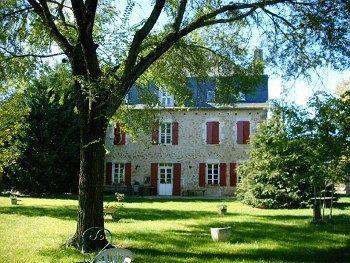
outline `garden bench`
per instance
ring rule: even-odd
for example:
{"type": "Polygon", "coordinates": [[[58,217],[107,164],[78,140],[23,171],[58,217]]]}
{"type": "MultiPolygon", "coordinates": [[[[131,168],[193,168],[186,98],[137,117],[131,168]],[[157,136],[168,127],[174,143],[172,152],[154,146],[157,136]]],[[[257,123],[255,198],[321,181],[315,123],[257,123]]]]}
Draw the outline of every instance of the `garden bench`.
{"type": "Polygon", "coordinates": [[[120,248],[110,248],[101,251],[98,253],[93,262],[96,263],[131,263],[133,258],[132,252],[126,249],[120,248]]]}
{"type": "Polygon", "coordinates": [[[84,256],[84,262],[88,263],[130,263],[132,260],[132,252],[126,249],[116,247],[111,243],[112,235],[110,231],[104,228],[100,227],[91,227],[84,232],[82,236],[82,252],[84,256]],[[100,250],[97,254],[92,252],[96,251],[100,250]],[[96,249],[102,247],[102,249],[96,249]]]}

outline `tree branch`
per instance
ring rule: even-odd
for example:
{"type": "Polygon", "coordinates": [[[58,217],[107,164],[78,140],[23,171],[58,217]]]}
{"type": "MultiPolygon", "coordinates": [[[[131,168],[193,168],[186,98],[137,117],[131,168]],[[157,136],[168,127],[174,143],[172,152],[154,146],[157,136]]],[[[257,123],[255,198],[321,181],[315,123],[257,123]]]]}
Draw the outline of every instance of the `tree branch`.
{"type": "Polygon", "coordinates": [[[8,50],[3,47],[0,46],[0,50],[1,49],[6,53],[7,53],[12,57],[9,57],[5,58],[9,60],[11,59],[20,58],[29,57],[46,58],[62,55],[65,55],[65,53],[61,52],[60,53],[46,54],[34,54],[30,53],[24,54],[19,54],[12,52],[8,50]]]}
{"type": "Polygon", "coordinates": [[[270,14],[272,16],[276,17],[281,20],[288,26],[292,28],[294,30],[296,30],[296,28],[287,20],[283,17],[263,7],[264,8],[261,8],[264,12],[270,14]]]}
{"type": "Polygon", "coordinates": [[[30,3],[34,10],[37,15],[39,15],[48,28],[49,32],[53,37],[64,52],[68,55],[72,52],[72,46],[64,35],[59,31],[54,22],[52,18],[52,15],[49,9],[45,0],[40,0],[38,1],[42,4],[41,5],[35,0],[26,0],[30,3]]]}
{"type": "Polygon", "coordinates": [[[87,17],[86,16],[87,22],[87,28],[88,32],[92,33],[95,17],[98,1],[99,0],[86,0],[85,2],[87,17]]]}
{"type": "Polygon", "coordinates": [[[0,18],[1,20],[6,18],[7,17],[15,15],[19,13],[20,13],[32,10],[34,8],[30,7],[27,7],[25,8],[13,11],[8,13],[0,14],[0,18]]]}
{"type": "Polygon", "coordinates": [[[132,70],[135,64],[137,58],[140,51],[139,49],[143,41],[148,35],[153,28],[158,19],[165,4],[165,0],[156,0],[156,3],[150,15],[144,24],[135,34],[131,45],[129,51],[130,49],[128,56],[126,60],[124,73],[122,78],[126,78],[132,70]]]}
{"type": "Polygon", "coordinates": [[[182,23],[184,14],[186,9],[187,1],[188,0],[180,0],[180,1],[177,12],[177,17],[176,15],[175,20],[173,26],[173,30],[174,32],[178,32],[180,30],[181,24],[182,23]]]}
{"type": "Polygon", "coordinates": [[[83,33],[85,33],[85,24],[84,22],[86,13],[85,6],[82,0],[71,0],[71,3],[73,11],[74,16],[76,20],[77,28],[79,33],[79,37],[81,38],[83,33]]]}
{"type": "Polygon", "coordinates": [[[140,61],[135,67],[133,74],[130,74],[135,78],[139,77],[151,64],[172,47],[178,40],[199,28],[211,25],[222,23],[232,22],[240,20],[248,16],[255,11],[259,7],[253,7],[248,11],[238,16],[232,18],[226,19],[221,19],[205,21],[201,21],[200,23],[194,22],[178,32],[174,32],[170,34],[152,51],[146,56],[142,59],[140,61]]]}

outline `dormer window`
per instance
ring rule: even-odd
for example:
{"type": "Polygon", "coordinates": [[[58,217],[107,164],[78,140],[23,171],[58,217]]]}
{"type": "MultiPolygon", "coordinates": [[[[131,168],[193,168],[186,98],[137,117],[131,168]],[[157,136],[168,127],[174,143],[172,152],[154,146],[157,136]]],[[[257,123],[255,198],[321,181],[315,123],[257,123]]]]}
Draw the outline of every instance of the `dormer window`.
{"type": "Polygon", "coordinates": [[[174,105],[174,96],[170,94],[166,91],[165,90],[161,90],[160,89],[159,94],[160,105],[164,107],[173,107],[174,105]]]}
{"type": "Polygon", "coordinates": [[[245,94],[244,94],[241,92],[239,92],[238,97],[239,101],[246,101],[245,94]]]}
{"type": "Polygon", "coordinates": [[[207,102],[209,103],[210,102],[214,102],[215,100],[215,91],[207,91],[207,102]]]}

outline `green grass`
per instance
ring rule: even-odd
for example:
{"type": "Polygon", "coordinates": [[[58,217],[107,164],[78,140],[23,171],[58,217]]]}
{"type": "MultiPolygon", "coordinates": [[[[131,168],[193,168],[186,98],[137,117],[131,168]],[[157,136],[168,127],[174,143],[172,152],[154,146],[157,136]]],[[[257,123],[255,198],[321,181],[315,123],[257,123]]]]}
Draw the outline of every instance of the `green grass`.
{"type": "MultiPolygon", "coordinates": [[[[124,246],[131,250],[136,256],[135,262],[286,262],[350,262],[350,198],[343,198],[334,210],[335,224],[316,225],[310,224],[312,211],[308,209],[290,210],[268,210],[256,209],[243,205],[237,201],[226,201],[229,213],[223,217],[216,213],[216,205],[221,202],[217,200],[145,199],[130,199],[125,201],[126,214],[120,222],[107,222],[106,226],[113,234],[113,243],[124,246]],[[233,234],[230,242],[218,243],[211,242],[210,229],[214,226],[232,226],[233,234]]],[[[19,206],[11,206],[8,197],[0,197],[0,262],[10,263],[15,262],[81,262],[83,258],[78,251],[72,248],[65,248],[62,244],[74,231],[76,226],[77,200],[56,199],[20,198],[19,206]]]]}

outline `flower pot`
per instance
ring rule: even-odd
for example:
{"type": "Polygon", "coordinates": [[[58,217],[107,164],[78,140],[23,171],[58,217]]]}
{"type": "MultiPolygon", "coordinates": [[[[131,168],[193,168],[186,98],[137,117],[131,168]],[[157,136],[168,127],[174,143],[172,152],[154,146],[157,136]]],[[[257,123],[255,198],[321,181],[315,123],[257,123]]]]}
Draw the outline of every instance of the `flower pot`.
{"type": "Polygon", "coordinates": [[[229,241],[231,236],[231,227],[226,227],[222,228],[211,228],[211,235],[214,242],[220,242],[229,241]]]}

